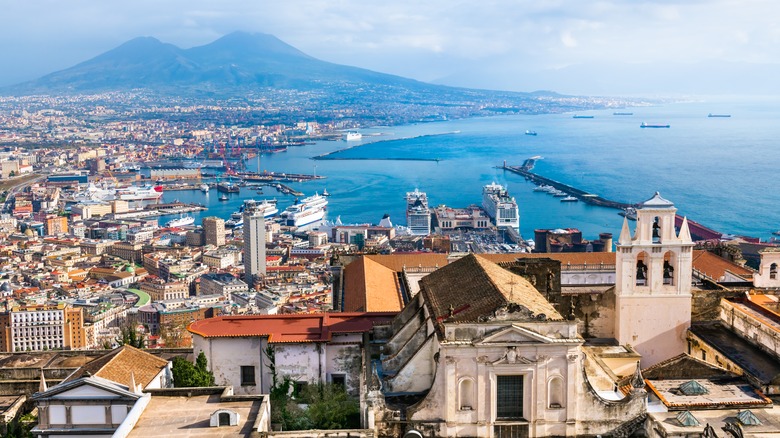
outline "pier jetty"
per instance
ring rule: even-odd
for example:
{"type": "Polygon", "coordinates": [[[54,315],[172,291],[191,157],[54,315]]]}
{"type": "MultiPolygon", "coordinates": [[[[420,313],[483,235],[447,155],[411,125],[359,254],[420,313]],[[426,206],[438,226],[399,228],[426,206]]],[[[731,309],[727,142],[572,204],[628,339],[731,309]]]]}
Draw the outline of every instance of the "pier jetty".
{"type": "MultiPolygon", "coordinates": [[[[500,168],[520,175],[533,182],[537,185],[548,185],[565,192],[588,204],[603,207],[617,209],[623,211],[629,208],[638,208],[640,204],[633,204],[609,200],[574,187],[542,176],[537,174],[532,171],[537,160],[542,158],[537,156],[525,160],[521,166],[515,166],[507,165],[505,161],[500,168]]],[[[688,224],[689,230],[694,240],[718,240],[722,238],[724,234],[715,230],[709,228],[688,218],[688,224]]],[[[684,217],[676,213],[675,218],[675,226],[679,227],[682,224],[684,217]]]]}

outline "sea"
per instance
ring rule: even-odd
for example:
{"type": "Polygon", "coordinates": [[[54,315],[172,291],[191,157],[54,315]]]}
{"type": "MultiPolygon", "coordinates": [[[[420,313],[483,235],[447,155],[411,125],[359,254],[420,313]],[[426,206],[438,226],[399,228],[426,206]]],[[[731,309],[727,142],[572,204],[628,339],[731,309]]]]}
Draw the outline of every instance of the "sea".
{"type": "MultiPolygon", "coordinates": [[[[587,205],[582,202],[566,203],[545,193],[532,191],[535,185],[518,175],[501,169],[502,164],[519,165],[528,158],[538,156],[535,173],[614,201],[636,203],[651,198],[656,191],[674,203],[680,214],[723,233],[770,239],[780,226],[780,101],[769,99],[700,99],[660,105],[577,112],[594,118],[574,118],[572,114],[511,115],[360,129],[364,137],[359,141],[322,141],[247,160],[247,170],[316,174],[326,177],[318,181],[286,183],[308,196],[328,190],[328,219],[349,223],[377,223],[387,213],[394,224],[405,225],[405,195],[416,188],[427,193],[430,206],[466,207],[471,204],[481,205],[481,187],[492,182],[503,184],[518,203],[521,217],[520,233],[526,239],[533,238],[533,229],[579,228],[586,239],[595,239],[604,231],[618,236],[623,220],[617,210],[587,205]],[[670,128],[640,128],[641,123],[668,124],[670,128]],[[311,157],[334,152],[329,160],[315,160],[311,157]],[[708,117],[708,114],[726,114],[732,117],[708,117]],[[535,131],[537,135],[525,135],[526,130],[535,131]]],[[[277,199],[280,211],[297,200],[266,186],[260,195],[255,189],[244,187],[227,201],[219,201],[219,192],[181,191],[165,192],[162,200],[203,203],[209,210],[195,214],[197,225],[202,217],[215,215],[227,219],[245,199],[277,199]]]]}

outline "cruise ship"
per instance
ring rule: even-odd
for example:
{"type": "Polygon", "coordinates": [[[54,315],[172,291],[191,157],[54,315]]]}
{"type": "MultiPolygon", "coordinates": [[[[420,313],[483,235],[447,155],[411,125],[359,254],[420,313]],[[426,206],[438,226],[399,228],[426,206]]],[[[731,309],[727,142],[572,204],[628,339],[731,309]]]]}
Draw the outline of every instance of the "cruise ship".
{"type": "MultiPolygon", "coordinates": [[[[278,213],[277,202],[274,198],[274,200],[264,200],[261,202],[257,202],[257,208],[263,208],[263,216],[266,218],[270,217],[278,213]]],[[[231,214],[231,218],[224,223],[227,228],[239,228],[243,226],[243,212],[245,203],[241,205],[237,211],[231,214]]]]}
{"type": "Polygon", "coordinates": [[[186,216],[180,216],[179,218],[168,221],[165,225],[168,228],[181,227],[185,226],[192,225],[195,221],[194,217],[188,215],[186,216]]]}
{"type": "Polygon", "coordinates": [[[120,188],[110,187],[101,187],[94,184],[90,183],[85,191],[73,196],[76,201],[88,200],[97,201],[126,200],[124,201],[154,201],[159,200],[163,193],[163,186],[129,186],[120,188]]]}
{"type": "Polygon", "coordinates": [[[407,192],[406,197],[407,203],[406,216],[408,228],[413,235],[429,235],[431,232],[431,214],[429,209],[427,197],[426,193],[421,192],[417,188],[412,192],[407,192]]]}
{"type": "Polygon", "coordinates": [[[325,210],[328,203],[327,197],[316,194],[300,201],[286,208],[280,215],[283,219],[285,224],[289,226],[294,226],[298,227],[313,223],[323,219],[325,215],[325,210]]]}
{"type": "Polygon", "coordinates": [[[518,206],[514,198],[510,197],[505,187],[494,182],[483,187],[483,198],[482,205],[487,213],[494,221],[498,228],[519,228],[519,211],[518,206]]]}

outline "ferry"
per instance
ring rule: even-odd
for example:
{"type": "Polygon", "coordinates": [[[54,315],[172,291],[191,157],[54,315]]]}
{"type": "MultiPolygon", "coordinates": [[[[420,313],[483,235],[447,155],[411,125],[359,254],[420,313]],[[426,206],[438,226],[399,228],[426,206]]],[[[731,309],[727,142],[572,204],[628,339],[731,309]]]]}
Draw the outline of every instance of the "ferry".
{"type": "Polygon", "coordinates": [[[78,201],[84,200],[103,201],[119,200],[132,201],[155,201],[160,199],[163,193],[163,186],[129,186],[120,188],[112,187],[100,187],[91,182],[85,191],[74,196],[74,199],[78,201]]]}
{"type": "Polygon", "coordinates": [[[168,228],[182,227],[186,226],[191,225],[195,222],[195,218],[189,215],[185,216],[180,216],[179,218],[168,221],[165,225],[168,228]]]}
{"type": "Polygon", "coordinates": [[[199,186],[200,191],[204,193],[208,193],[210,188],[207,184],[204,183],[199,186]]]}
{"type": "Polygon", "coordinates": [[[527,130],[525,131],[525,135],[536,136],[538,132],[527,130]]]}
{"type": "Polygon", "coordinates": [[[565,197],[560,200],[562,202],[578,202],[579,200],[579,199],[573,196],[569,195],[570,196],[565,197]]]}
{"type": "Polygon", "coordinates": [[[324,218],[325,214],[325,210],[328,203],[328,199],[318,194],[316,194],[300,201],[288,207],[279,215],[283,218],[286,225],[298,227],[316,222],[324,218]]]}
{"type": "Polygon", "coordinates": [[[649,124],[645,122],[643,122],[640,126],[640,128],[670,128],[670,125],[668,124],[649,124]]]}
{"type": "Polygon", "coordinates": [[[362,134],[356,131],[348,131],[345,135],[345,141],[354,141],[361,140],[362,138],[362,134]]]}
{"type": "Polygon", "coordinates": [[[517,203],[514,198],[510,197],[507,190],[504,186],[494,182],[483,187],[483,198],[482,205],[489,217],[494,220],[497,227],[502,228],[519,228],[519,211],[517,203]]]}
{"type": "Polygon", "coordinates": [[[710,118],[729,118],[732,116],[729,114],[717,114],[709,113],[708,116],[710,118]]]}

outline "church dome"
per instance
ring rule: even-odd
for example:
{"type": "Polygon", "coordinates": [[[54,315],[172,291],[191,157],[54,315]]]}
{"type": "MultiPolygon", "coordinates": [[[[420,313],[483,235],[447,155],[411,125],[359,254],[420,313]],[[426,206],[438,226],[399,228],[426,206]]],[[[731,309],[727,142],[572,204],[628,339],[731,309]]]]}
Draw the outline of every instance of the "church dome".
{"type": "Polygon", "coordinates": [[[1,286],[0,284],[0,291],[4,292],[8,292],[12,291],[12,289],[9,283],[10,282],[3,282],[1,286]]]}

